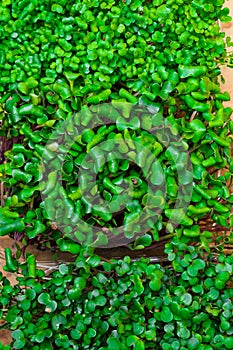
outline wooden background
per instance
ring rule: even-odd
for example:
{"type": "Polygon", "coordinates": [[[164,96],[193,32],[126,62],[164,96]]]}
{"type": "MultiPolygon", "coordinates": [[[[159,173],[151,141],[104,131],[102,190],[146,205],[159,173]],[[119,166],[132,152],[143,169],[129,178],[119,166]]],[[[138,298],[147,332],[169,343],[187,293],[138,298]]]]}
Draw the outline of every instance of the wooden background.
{"type": "MultiPolygon", "coordinates": [[[[223,67],[222,69],[222,73],[225,79],[225,84],[222,86],[223,90],[227,91],[230,93],[231,97],[231,101],[225,103],[226,106],[229,106],[233,108],[233,68],[223,67]]],[[[221,24],[221,28],[226,34],[226,36],[230,36],[232,41],[233,41],[233,20],[232,22],[224,24],[221,24]]],[[[226,8],[227,6],[230,10],[230,14],[233,18],[233,0],[230,0],[226,1],[226,8]]],[[[228,50],[233,52],[233,47],[228,49],[228,50]]]]}

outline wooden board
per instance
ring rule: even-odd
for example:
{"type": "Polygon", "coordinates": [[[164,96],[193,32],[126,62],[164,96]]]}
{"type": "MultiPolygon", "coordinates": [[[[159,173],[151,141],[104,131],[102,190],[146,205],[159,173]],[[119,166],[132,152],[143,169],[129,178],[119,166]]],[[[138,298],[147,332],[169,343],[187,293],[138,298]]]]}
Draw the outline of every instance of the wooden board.
{"type": "MultiPolygon", "coordinates": [[[[222,68],[222,75],[224,76],[225,82],[226,83],[222,84],[222,89],[229,92],[231,96],[231,101],[227,102],[225,102],[225,106],[228,106],[233,108],[233,68],[223,67],[222,68]]],[[[226,38],[227,36],[231,37],[232,42],[233,40],[233,20],[232,22],[224,24],[224,23],[221,24],[221,28],[226,34],[226,38]]],[[[226,1],[226,8],[227,6],[230,10],[230,14],[233,18],[233,0],[228,0],[230,1],[226,1]]],[[[229,48],[228,51],[232,51],[233,53],[233,47],[231,48],[229,48]]],[[[233,120],[233,115],[232,118],[233,120]]]]}

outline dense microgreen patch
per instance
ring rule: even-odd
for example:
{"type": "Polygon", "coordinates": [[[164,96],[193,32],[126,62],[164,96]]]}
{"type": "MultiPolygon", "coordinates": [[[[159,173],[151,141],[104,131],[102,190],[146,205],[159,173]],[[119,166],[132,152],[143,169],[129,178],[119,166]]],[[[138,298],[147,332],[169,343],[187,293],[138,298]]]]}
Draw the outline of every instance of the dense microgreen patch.
{"type": "Polygon", "coordinates": [[[231,349],[233,345],[232,312],[232,256],[227,257],[221,252],[226,244],[232,243],[232,236],[219,236],[211,256],[212,227],[204,227],[200,224],[210,218],[217,229],[230,231],[233,225],[231,184],[233,167],[231,151],[233,124],[230,120],[232,109],[224,107],[224,101],[230,100],[229,93],[220,90],[220,65],[227,61],[226,45],[217,23],[230,21],[229,10],[222,8],[224,0],[208,1],[167,0],[117,1],[32,0],[3,0],[0,5],[0,75],[1,163],[0,167],[1,187],[0,236],[9,234],[26,245],[35,242],[48,247],[54,246],[77,257],[75,262],[62,264],[48,277],[36,267],[35,255],[26,254],[25,262],[19,263],[20,249],[16,243],[14,253],[8,247],[5,251],[6,271],[22,273],[15,286],[11,286],[6,277],[0,276],[0,317],[6,321],[3,327],[12,330],[12,343],[2,349],[90,349],[94,350],[193,349],[231,349]],[[94,248],[87,250],[78,243],[90,245],[94,242],[103,246],[109,243],[109,230],[118,246],[122,243],[122,236],[116,234],[120,226],[124,226],[123,238],[131,241],[131,249],[148,248],[164,235],[172,240],[165,247],[167,263],[154,263],[144,257],[133,261],[128,255],[120,260],[103,260],[94,253],[94,248]],[[108,207],[93,201],[97,192],[108,207]],[[144,211],[147,228],[144,233],[140,214],[144,211]],[[95,237],[92,230],[94,226],[99,228],[95,237]]]}
{"type": "MultiPolygon", "coordinates": [[[[2,1],[0,20],[1,49],[0,64],[0,95],[1,131],[5,164],[0,165],[0,175],[6,189],[4,207],[1,213],[1,235],[18,233],[25,243],[36,240],[45,245],[53,244],[61,234],[59,217],[64,216],[63,226],[67,226],[73,211],[91,225],[102,227],[116,227],[133,222],[136,231],[142,231],[141,227],[136,228],[138,218],[131,215],[135,209],[139,213],[145,205],[150,216],[153,210],[146,204],[148,179],[143,177],[135,163],[143,170],[146,158],[152,166],[151,182],[159,186],[161,167],[166,184],[167,196],[161,200],[161,193],[155,194],[156,205],[163,209],[163,213],[148,223],[151,238],[146,243],[158,239],[164,230],[170,233],[176,233],[177,221],[184,229],[184,235],[191,237],[200,237],[201,231],[191,228],[203,218],[210,217],[219,225],[228,228],[233,224],[229,221],[233,197],[228,189],[232,174],[231,137],[233,126],[230,120],[231,108],[225,108],[223,102],[229,99],[229,94],[220,90],[218,79],[220,72],[219,66],[226,61],[224,34],[220,32],[217,20],[230,21],[228,9],[222,9],[223,0],[215,2],[161,1],[74,1],[43,1],[2,1]],[[103,198],[113,208],[110,212],[94,206],[81,197],[77,176],[86,154],[102,141],[109,141],[108,157],[93,153],[98,160],[96,167],[105,158],[106,166],[98,169],[98,183],[92,192],[99,190],[103,198]],[[56,129],[75,114],[79,115],[81,110],[81,121],[74,120],[74,124],[84,128],[82,139],[77,141],[68,150],[61,136],[59,145],[54,141],[48,149],[46,144],[56,129]],[[112,120],[115,124],[105,129],[101,126],[92,129],[95,118],[89,109],[105,103],[112,103],[112,116],[121,115],[112,120]],[[192,169],[188,170],[185,154],[178,156],[177,149],[169,153],[163,138],[153,137],[153,129],[160,125],[162,121],[165,128],[163,132],[179,139],[180,145],[190,157],[192,169]],[[121,194],[123,185],[131,177],[136,177],[138,185],[130,189],[134,203],[119,214],[114,202],[121,194]],[[61,176],[64,189],[63,196],[55,201],[58,169],[54,166],[53,157],[64,156],[61,176]],[[139,159],[135,159],[133,141],[138,140],[158,158],[157,165],[149,160],[146,153],[136,151],[139,159]],[[46,190],[42,181],[40,162],[44,156],[53,168],[48,175],[46,190]],[[176,206],[181,201],[178,189],[185,184],[192,184],[192,179],[194,184],[190,206],[187,194],[184,190],[181,197],[186,202],[176,206]],[[116,159],[111,152],[110,144],[115,139],[122,139],[116,159]],[[141,119],[131,115],[132,106],[145,109],[141,119]],[[62,200],[68,208],[63,216],[58,209],[62,200]],[[216,170],[225,168],[229,171],[219,177],[216,170]],[[126,154],[131,156],[131,161],[119,161],[126,154]],[[47,204],[41,197],[40,192],[45,195],[49,194],[47,204]],[[180,168],[180,178],[176,175],[180,168]]],[[[125,238],[135,238],[131,229],[127,230],[125,238]]],[[[91,180],[85,171],[82,180],[84,184],[91,180]]],[[[109,123],[109,113],[102,119],[102,123],[109,123]]],[[[104,244],[108,241],[108,236],[97,239],[104,244]]],[[[84,244],[81,232],[76,239],[84,244]]],[[[72,123],[66,127],[71,133],[72,123]]],[[[67,227],[65,234],[71,233],[71,229],[67,227]]],[[[121,202],[126,203],[123,195],[121,202]]]]}
{"type": "Polygon", "coordinates": [[[33,279],[30,273],[30,262],[22,263],[19,268],[24,276],[18,278],[18,284],[12,288],[6,278],[1,277],[0,313],[7,323],[3,326],[12,330],[12,346],[16,349],[90,349],[139,349],[231,349],[233,344],[232,313],[232,304],[233,290],[232,285],[233,267],[233,257],[220,254],[217,259],[209,254],[204,262],[202,253],[198,247],[190,246],[184,241],[172,240],[165,248],[170,260],[172,260],[171,266],[152,263],[146,257],[133,262],[127,255],[123,260],[102,261],[97,255],[89,255],[82,250],[78,255],[75,262],[68,264],[60,264],[59,268],[47,279],[43,279],[44,273],[34,267],[35,275],[33,279]]]}

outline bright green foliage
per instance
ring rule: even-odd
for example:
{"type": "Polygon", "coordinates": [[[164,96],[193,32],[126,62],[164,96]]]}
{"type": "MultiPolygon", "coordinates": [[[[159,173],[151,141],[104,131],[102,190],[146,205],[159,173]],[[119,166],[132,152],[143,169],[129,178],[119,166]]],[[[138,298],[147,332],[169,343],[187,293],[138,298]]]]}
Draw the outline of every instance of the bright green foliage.
{"type": "MultiPolygon", "coordinates": [[[[233,225],[231,213],[233,198],[228,185],[232,180],[233,167],[231,149],[233,124],[230,120],[232,110],[222,104],[229,99],[229,93],[221,91],[219,82],[220,66],[226,59],[226,43],[216,21],[229,21],[229,11],[222,8],[223,0],[210,1],[162,0],[145,1],[61,0],[3,0],[0,5],[0,98],[1,140],[14,144],[1,156],[0,175],[6,189],[4,207],[0,209],[0,236],[9,234],[22,237],[23,243],[38,242],[49,247],[56,246],[77,256],[75,263],[63,264],[46,280],[42,271],[36,269],[35,257],[29,254],[24,264],[19,264],[20,249],[13,255],[9,248],[5,249],[6,271],[23,273],[13,288],[7,279],[0,276],[0,319],[5,318],[7,327],[13,331],[11,349],[90,349],[94,350],[193,349],[232,349],[232,343],[232,278],[232,257],[219,256],[218,262],[211,255],[204,261],[203,252],[210,254],[211,232],[201,230],[198,222],[208,216],[217,224],[230,230],[233,225]],[[108,243],[110,228],[125,227],[124,236],[130,240],[141,234],[130,247],[141,250],[157,241],[165,230],[173,240],[165,247],[169,265],[152,264],[147,258],[132,262],[127,255],[123,260],[104,262],[91,250],[87,251],[68,237],[74,234],[78,243],[90,244],[93,233],[91,226],[104,227],[106,234],[100,232],[95,239],[102,245],[108,243]],[[98,192],[108,206],[92,203],[82,190],[89,191],[93,198],[98,192]],[[148,230],[142,234],[141,215],[143,211],[148,230]],[[47,161],[47,178],[42,176],[42,159],[47,161]],[[94,123],[99,115],[103,116],[98,127],[94,123]],[[217,176],[217,170],[226,169],[225,175],[217,176]],[[84,220],[90,226],[80,225],[80,219],[84,220]],[[95,184],[89,172],[96,175],[95,184]],[[62,222],[64,227],[63,234],[59,229],[62,222]],[[78,180],[79,169],[84,170],[78,180]],[[165,196],[160,186],[166,187],[165,196]],[[66,130],[61,128],[65,120],[66,130]],[[75,222],[78,230],[73,232],[75,222]],[[76,128],[82,131],[78,136],[76,128]]],[[[232,243],[232,236],[225,238],[225,243],[232,243]]]]}
{"type": "Polygon", "coordinates": [[[12,346],[16,349],[53,349],[97,349],[108,350],[135,349],[139,350],[150,349],[232,349],[233,291],[232,286],[233,278],[233,257],[220,254],[217,260],[210,254],[204,263],[199,248],[187,245],[184,241],[180,243],[175,238],[166,247],[166,252],[174,255],[172,267],[168,265],[163,267],[159,264],[152,264],[149,259],[142,258],[134,262],[127,256],[122,260],[112,260],[102,262],[97,255],[88,256],[85,251],[81,251],[76,260],[68,265],[63,264],[46,280],[42,271],[36,269],[36,277],[31,279],[26,262],[20,265],[24,277],[18,278],[18,284],[12,288],[7,279],[1,276],[0,291],[0,314],[7,322],[4,327],[12,330],[12,346]],[[189,268],[199,270],[198,274],[194,277],[189,268]],[[162,281],[155,289],[152,281],[156,280],[162,281]],[[176,271],[175,264],[181,266],[181,271],[176,271]]]}
{"type": "MultiPolygon", "coordinates": [[[[142,221],[141,212],[145,207],[145,217],[155,217],[147,222],[148,233],[133,244],[139,250],[157,240],[161,231],[166,229],[171,234],[177,233],[177,224],[181,227],[185,236],[205,243],[197,226],[192,225],[208,215],[219,225],[229,228],[233,225],[230,216],[232,198],[227,185],[231,180],[233,164],[230,149],[233,126],[230,121],[231,109],[223,107],[223,102],[229,99],[229,93],[220,91],[218,79],[220,72],[219,66],[226,58],[224,34],[219,31],[217,20],[230,21],[228,9],[222,9],[223,0],[212,2],[179,0],[159,1],[58,1],[1,1],[0,10],[0,118],[2,122],[0,135],[14,140],[14,144],[4,155],[6,163],[0,165],[0,175],[7,189],[5,207],[0,213],[1,235],[23,232],[25,241],[39,241],[53,246],[61,235],[60,226],[66,226],[66,234],[75,234],[69,224],[81,218],[91,226],[115,228],[124,224],[126,238],[132,240],[143,228],[137,223],[142,221]],[[78,183],[77,174],[81,166],[98,173],[96,185],[89,189],[94,197],[97,190],[108,205],[103,209],[103,204],[94,205],[82,196],[81,188],[92,182],[86,170],[78,183]],[[74,125],[83,128],[82,136],[70,147],[66,146],[66,139],[62,132],[49,146],[45,147],[52,134],[64,120],[70,120],[67,133],[72,134],[74,125]],[[102,109],[100,113],[113,121],[111,126],[92,129],[94,106],[111,101],[111,113],[102,109]],[[160,186],[166,184],[166,196],[154,192],[152,197],[148,195],[148,185],[160,186]],[[42,181],[40,161],[43,156],[49,164],[47,178],[42,181]],[[140,119],[130,114],[135,106],[147,111],[140,119]],[[228,169],[224,176],[211,175],[209,170],[228,169]],[[133,142],[140,142],[148,151],[136,151],[133,142]],[[132,202],[122,211],[119,205],[127,203],[126,192],[131,196],[132,202]],[[95,147],[105,140],[109,142],[105,149],[95,151],[95,147]],[[150,130],[161,127],[162,119],[165,133],[156,131],[156,138],[150,130]],[[86,154],[92,155],[97,161],[85,163],[84,158],[86,154]],[[54,158],[59,153],[63,159],[62,170],[54,158]],[[119,141],[117,152],[111,148],[112,140],[119,141]],[[58,192],[58,178],[62,179],[64,191],[58,192]],[[186,213],[190,190],[194,182],[191,202],[186,213]],[[81,111],[82,117],[79,121],[71,116],[81,111]],[[149,157],[149,150],[157,158],[157,162],[152,161],[149,157]],[[163,142],[165,135],[169,140],[169,149],[163,142]],[[66,204],[66,212],[61,210],[61,203],[66,204]],[[49,199],[45,202],[41,197],[40,192],[49,199]],[[163,210],[162,215],[157,214],[158,207],[163,210]],[[141,169],[147,171],[147,176],[143,176],[141,169]],[[191,161],[188,167],[187,152],[191,161]],[[176,137],[181,141],[177,147],[176,137]],[[132,158],[122,160],[126,155],[132,158]],[[9,213],[18,217],[10,217],[9,213]]],[[[76,232],[77,242],[89,244],[83,230],[76,232]]],[[[109,241],[107,236],[101,235],[95,239],[103,245],[109,241]]],[[[75,252],[80,248],[64,244],[62,249],[75,252]]]]}

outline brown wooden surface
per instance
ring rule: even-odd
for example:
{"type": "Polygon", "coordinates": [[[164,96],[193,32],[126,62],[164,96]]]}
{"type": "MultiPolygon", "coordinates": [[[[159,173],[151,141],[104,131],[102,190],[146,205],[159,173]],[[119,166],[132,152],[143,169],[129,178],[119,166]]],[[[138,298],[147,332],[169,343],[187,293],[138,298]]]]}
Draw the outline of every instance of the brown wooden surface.
{"type": "MultiPolygon", "coordinates": [[[[225,80],[225,84],[222,85],[222,89],[229,92],[231,96],[231,101],[227,102],[225,102],[225,106],[229,106],[233,108],[233,68],[223,67],[222,66],[222,70],[221,70],[225,80]]],[[[233,20],[232,22],[224,24],[221,24],[221,29],[227,34],[225,35],[231,37],[232,42],[233,40],[233,20]]],[[[233,18],[233,0],[228,0],[230,1],[226,1],[226,8],[227,6],[230,10],[230,14],[233,18]]],[[[233,51],[233,47],[228,49],[229,51],[233,51]]]]}
{"type": "MultiPolygon", "coordinates": [[[[1,341],[3,345],[9,345],[11,342],[11,332],[7,330],[0,330],[0,341],[1,341]]],[[[0,327],[3,323],[2,320],[1,322],[0,320],[0,327]]]]}

